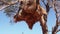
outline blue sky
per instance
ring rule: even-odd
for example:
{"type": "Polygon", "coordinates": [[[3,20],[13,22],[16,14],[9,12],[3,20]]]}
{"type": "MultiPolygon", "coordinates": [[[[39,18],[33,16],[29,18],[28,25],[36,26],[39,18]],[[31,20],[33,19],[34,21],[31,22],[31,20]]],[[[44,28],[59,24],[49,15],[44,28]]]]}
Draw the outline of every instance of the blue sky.
{"type": "MultiPolygon", "coordinates": [[[[10,18],[6,16],[3,12],[4,11],[0,11],[0,34],[22,34],[23,31],[24,33],[25,34],[42,34],[42,32],[41,27],[39,22],[38,22],[34,25],[32,30],[30,30],[25,22],[26,21],[22,21],[17,23],[12,23],[14,24],[9,23],[10,19],[10,18]]],[[[55,19],[56,21],[55,15],[55,13],[52,8],[49,13],[48,18],[47,24],[48,26],[48,30],[51,31],[53,26],[55,25],[55,19]]],[[[60,32],[56,33],[59,34],[60,32]]],[[[51,32],[48,33],[51,34],[51,32]]]]}

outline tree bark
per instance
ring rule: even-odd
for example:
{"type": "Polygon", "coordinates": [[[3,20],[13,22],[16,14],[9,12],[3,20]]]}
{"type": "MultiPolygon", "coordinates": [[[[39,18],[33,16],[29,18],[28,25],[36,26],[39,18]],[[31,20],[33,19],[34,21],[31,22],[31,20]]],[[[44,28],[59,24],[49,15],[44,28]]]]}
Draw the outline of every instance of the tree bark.
{"type": "Polygon", "coordinates": [[[43,15],[40,20],[40,26],[41,24],[43,34],[48,34],[48,30],[46,22],[43,18],[43,15]]]}

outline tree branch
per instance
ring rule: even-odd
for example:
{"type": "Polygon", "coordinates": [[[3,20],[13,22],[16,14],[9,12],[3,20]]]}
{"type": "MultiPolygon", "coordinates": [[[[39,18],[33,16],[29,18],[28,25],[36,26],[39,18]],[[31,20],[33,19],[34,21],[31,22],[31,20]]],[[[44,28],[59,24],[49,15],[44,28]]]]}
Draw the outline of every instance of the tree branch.
{"type": "Polygon", "coordinates": [[[5,0],[0,0],[0,2],[2,2],[6,5],[10,5],[15,3],[19,1],[18,0],[13,2],[14,1],[9,2],[3,1],[5,0]]]}
{"type": "Polygon", "coordinates": [[[60,31],[60,29],[58,30],[57,31],[56,33],[60,31]]]}
{"type": "MultiPolygon", "coordinates": [[[[19,2],[20,1],[10,4],[5,5],[1,6],[0,5],[0,10],[2,10],[15,4],[19,2]],[[4,6],[4,7],[3,8],[3,6],[4,6]]],[[[5,2],[4,1],[4,3],[5,3],[5,2]]]]}

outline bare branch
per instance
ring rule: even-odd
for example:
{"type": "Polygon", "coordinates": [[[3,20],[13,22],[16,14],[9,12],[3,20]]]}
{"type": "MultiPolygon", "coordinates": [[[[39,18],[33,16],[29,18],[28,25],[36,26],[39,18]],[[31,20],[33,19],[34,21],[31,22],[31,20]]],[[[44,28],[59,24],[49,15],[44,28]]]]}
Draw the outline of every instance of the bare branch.
{"type": "Polygon", "coordinates": [[[45,2],[43,1],[45,0],[41,0],[44,4],[46,6],[45,2]]]}
{"type": "Polygon", "coordinates": [[[58,27],[58,25],[57,22],[52,31],[52,34],[56,34],[58,27]]]}
{"type": "Polygon", "coordinates": [[[56,33],[60,31],[60,29],[58,30],[57,31],[56,33]]]}
{"type": "Polygon", "coordinates": [[[13,1],[11,0],[8,2],[4,0],[0,0],[0,2],[2,2],[6,5],[10,5],[15,3],[19,1],[17,0],[18,1],[13,1]]]}
{"type": "Polygon", "coordinates": [[[56,24],[53,29],[52,32],[52,34],[56,34],[58,32],[58,28],[60,24],[59,25],[60,21],[59,23],[59,17],[60,17],[55,4],[56,0],[53,0],[53,4],[54,6],[53,7],[56,13],[56,24]]]}
{"type": "Polygon", "coordinates": [[[13,5],[17,4],[18,2],[8,5],[6,5],[0,6],[0,10],[2,10],[13,5]]]}

